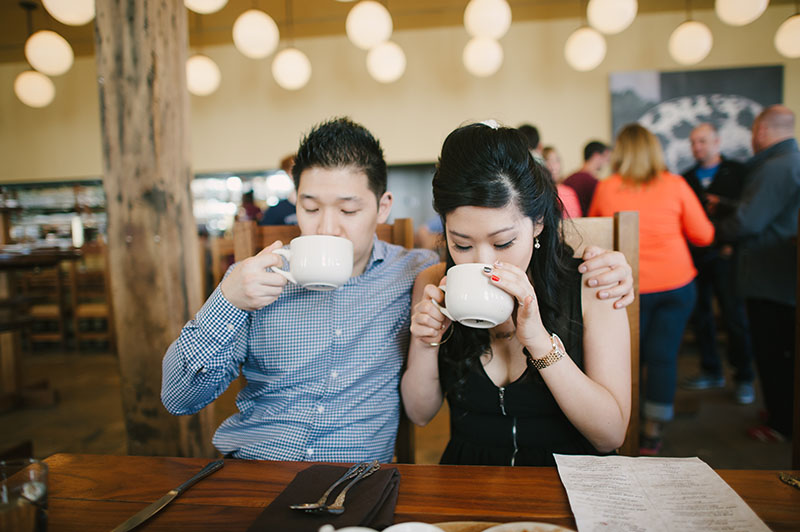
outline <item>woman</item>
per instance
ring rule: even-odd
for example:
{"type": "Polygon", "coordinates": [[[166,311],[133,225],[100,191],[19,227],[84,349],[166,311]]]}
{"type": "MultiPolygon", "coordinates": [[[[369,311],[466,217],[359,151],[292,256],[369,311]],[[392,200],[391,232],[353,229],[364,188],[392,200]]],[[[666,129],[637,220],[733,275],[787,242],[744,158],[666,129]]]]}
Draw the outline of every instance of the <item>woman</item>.
{"type": "Polygon", "coordinates": [[[553,180],[556,184],[557,194],[563,205],[563,218],[570,218],[580,217],[583,215],[578,196],[573,188],[561,183],[562,178],[561,171],[561,160],[559,155],[553,146],[546,146],[542,151],[542,155],[553,180]]]}
{"type": "Polygon", "coordinates": [[[570,249],[564,244],[556,189],[546,170],[534,160],[517,130],[473,123],[453,131],[445,141],[433,181],[433,205],[444,221],[447,266],[478,261],[487,265],[484,271],[489,280],[517,300],[511,318],[492,329],[472,329],[457,323],[451,324],[433,303],[444,300],[438,286],[444,273],[444,265],[432,267],[418,275],[414,290],[409,360],[400,386],[406,414],[417,424],[424,425],[437,413],[446,395],[450,407],[451,437],[441,463],[501,465],[554,465],[553,453],[594,454],[611,452],[623,442],[630,413],[630,368],[629,335],[626,312],[614,311],[611,303],[595,298],[594,289],[585,288],[570,249]]]}
{"type": "Polygon", "coordinates": [[[693,280],[696,273],[685,238],[697,246],[707,246],[713,241],[714,229],[696,196],[683,178],[666,171],[658,138],[638,124],[631,124],[620,130],[612,155],[613,175],[598,184],[589,212],[589,216],[611,216],[615,211],[639,210],[640,242],[640,338],[641,368],[646,370],[647,379],[643,386],[644,398],[642,413],[644,419],[640,453],[650,455],[658,454],[661,444],[661,435],[664,423],[672,419],[677,373],[677,355],[686,324],[694,306],[696,292],[693,280]]]}

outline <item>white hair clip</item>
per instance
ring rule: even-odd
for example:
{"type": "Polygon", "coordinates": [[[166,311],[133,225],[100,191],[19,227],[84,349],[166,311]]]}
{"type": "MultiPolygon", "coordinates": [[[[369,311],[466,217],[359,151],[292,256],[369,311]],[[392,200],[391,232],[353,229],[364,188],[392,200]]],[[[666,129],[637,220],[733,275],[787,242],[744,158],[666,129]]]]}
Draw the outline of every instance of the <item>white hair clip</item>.
{"type": "Polygon", "coordinates": [[[481,122],[480,123],[489,127],[493,129],[498,129],[500,126],[496,120],[492,119],[488,119],[481,122]]]}

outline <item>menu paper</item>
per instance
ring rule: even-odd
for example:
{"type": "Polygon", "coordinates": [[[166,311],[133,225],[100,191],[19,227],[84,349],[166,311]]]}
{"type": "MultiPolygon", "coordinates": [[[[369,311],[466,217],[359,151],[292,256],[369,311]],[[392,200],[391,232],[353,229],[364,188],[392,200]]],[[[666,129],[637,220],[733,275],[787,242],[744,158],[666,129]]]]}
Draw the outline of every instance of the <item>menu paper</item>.
{"type": "Polygon", "coordinates": [[[554,454],[561,481],[566,489],[579,532],[605,532],[618,531],[641,532],[682,532],[691,530],[737,532],[769,532],[769,528],[727,483],[699,458],[665,458],[609,456],[576,456],[554,454]]]}

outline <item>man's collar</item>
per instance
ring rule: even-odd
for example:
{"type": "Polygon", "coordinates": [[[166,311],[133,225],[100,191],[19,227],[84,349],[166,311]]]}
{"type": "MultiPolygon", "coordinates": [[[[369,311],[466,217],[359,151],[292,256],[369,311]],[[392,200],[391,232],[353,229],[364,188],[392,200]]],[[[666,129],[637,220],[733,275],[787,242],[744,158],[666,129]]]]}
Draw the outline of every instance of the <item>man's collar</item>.
{"type": "Polygon", "coordinates": [[[777,154],[793,151],[798,151],[798,145],[795,138],[790,138],[776,143],[756,154],[749,160],[749,165],[753,166],[777,154]]]}
{"type": "Polygon", "coordinates": [[[382,262],[386,258],[388,250],[387,243],[379,239],[377,235],[373,235],[373,244],[371,254],[364,271],[365,273],[371,269],[376,264],[382,262]]]}

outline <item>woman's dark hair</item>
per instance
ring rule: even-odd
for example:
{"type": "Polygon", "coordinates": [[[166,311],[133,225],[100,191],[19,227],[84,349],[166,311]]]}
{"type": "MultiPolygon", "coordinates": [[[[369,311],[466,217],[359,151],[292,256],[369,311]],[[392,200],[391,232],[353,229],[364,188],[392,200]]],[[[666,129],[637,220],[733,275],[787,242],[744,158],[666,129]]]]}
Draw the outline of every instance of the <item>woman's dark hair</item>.
{"type": "Polygon", "coordinates": [[[368,186],[379,202],[387,187],[387,168],[379,141],[364,127],[345,117],[330,120],[314,127],[303,139],[294,160],[292,171],[295,187],[299,189],[301,173],[310,167],[337,168],[352,166],[364,171],[368,179],[368,186]]]}
{"type": "MultiPolygon", "coordinates": [[[[564,242],[561,224],[563,207],[558,197],[555,185],[546,168],[531,156],[524,136],[516,129],[499,127],[495,128],[479,123],[461,127],[450,133],[444,142],[433,180],[433,208],[441,216],[447,236],[446,216],[458,208],[465,206],[500,208],[513,204],[536,224],[544,226],[538,237],[540,248],[534,250],[527,272],[535,289],[544,326],[552,332],[560,315],[558,292],[569,272],[568,264],[573,252],[564,242]]],[[[480,356],[490,350],[490,335],[488,330],[471,328],[454,322],[452,338],[440,348],[440,363],[455,365],[457,379],[456,386],[463,382],[471,368],[480,363],[480,356]]],[[[448,269],[455,264],[447,246],[446,259],[448,269]]]]}

